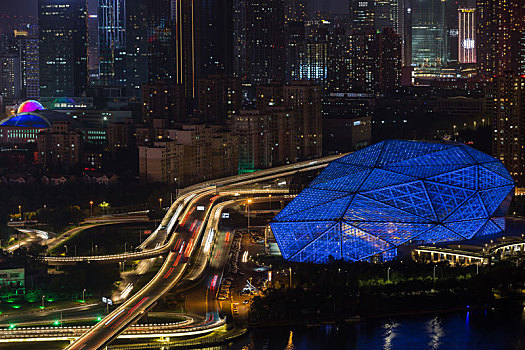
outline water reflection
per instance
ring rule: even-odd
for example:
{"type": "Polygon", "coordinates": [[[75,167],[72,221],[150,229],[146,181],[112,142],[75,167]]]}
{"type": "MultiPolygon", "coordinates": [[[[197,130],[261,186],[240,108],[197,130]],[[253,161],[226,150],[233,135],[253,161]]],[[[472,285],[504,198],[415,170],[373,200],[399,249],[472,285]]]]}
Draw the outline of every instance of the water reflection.
{"type": "Polygon", "coordinates": [[[388,321],[388,322],[384,324],[383,329],[384,327],[384,344],[383,349],[386,350],[391,350],[392,348],[392,341],[396,336],[397,335],[396,330],[399,325],[400,324],[395,321],[388,321]]]}
{"type": "Polygon", "coordinates": [[[427,328],[429,335],[430,339],[428,345],[429,349],[439,349],[442,342],[441,341],[442,337],[444,336],[444,332],[442,327],[440,318],[436,317],[432,318],[434,319],[429,320],[427,324],[427,328]]]}

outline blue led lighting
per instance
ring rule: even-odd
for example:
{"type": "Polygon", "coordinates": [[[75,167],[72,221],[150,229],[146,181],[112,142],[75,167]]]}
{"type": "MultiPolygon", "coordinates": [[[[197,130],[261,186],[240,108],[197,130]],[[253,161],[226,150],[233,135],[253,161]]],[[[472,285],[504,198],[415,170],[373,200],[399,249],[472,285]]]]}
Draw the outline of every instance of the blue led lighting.
{"type": "Polygon", "coordinates": [[[502,163],[494,158],[463,144],[444,142],[423,142],[390,140],[381,142],[332,162],[311,184],[277,215],[274,221],[270,224],[284,258],[291,261],[325,263],[330,257],[352,261],[365,260],[375,256],[382,260],[391,260],[397,256],[397,247],[408,242],[422,244],[455,241],[496,234],[505,230],[505,218],[514,190],[514,181],[502,163]]]}
{"type": "Polygon", "coordinates": [[[37,115],[27,114],[20,114],[9,118],[3,122],[0,126],[22,127],[35,128],[51,128],[50,124],[45,120],[37,115]]]}

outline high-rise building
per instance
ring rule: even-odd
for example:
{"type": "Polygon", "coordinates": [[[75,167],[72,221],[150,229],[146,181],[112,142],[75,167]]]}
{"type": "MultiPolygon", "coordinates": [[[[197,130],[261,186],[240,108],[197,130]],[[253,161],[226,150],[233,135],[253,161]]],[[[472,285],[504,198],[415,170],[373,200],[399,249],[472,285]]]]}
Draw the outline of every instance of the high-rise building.
{"type": "Polygon", "coordinates": [[[273,81],[284,82],[284,57],[285,32],[284,23],[284,5],[283,0],[254,0],[249,1],[245,4],[246,12],[246,75],[245,82],[252,84],[267,84],[273,81]]]}
{"type": "Polygon", "coordinates": [[[300,61],[303,54],[304,45],[306,38],[306,32],[305,23],[297,21],[295,22],[289,21],[286,26],[285,60],[285,77],[287,84],[291,81],[300,79],[300,61]]]}
{"type": "Polygon", "coordinates": [[[352,41],[347,29],[340,27],[336,27],[330,35],[328,79],[328,92],[348,92],[352,90],[352,84],[353,80],[351,75],[353,70],[353,49],[351,45],[352,41]]]}
{"type": "Polygon", "coordinates": [[[493,156],[501,160],[513,177],[519,187],[525,187],[525,150],[523,146],[525,142],[525,78],[508,71],[504,74],[496,78],[494,82],[494,117],[492,125],[493,129],[493,139],[492,144],[493,156]]]}
{"type": "Polygon", "coordinates": [[[81,162],[81,156],[83,145],[83,133],[73,129],[69,121],[61,121],[53,123],[51,130],[45,131],[41,133],[37,136],[38,163],[49,168],[55,166],[69,168],[76,166],[81,162]]]}
{"type": "Polygon", "coordinates": [[[291,22],[305,22],[308,18],[308,4],[306,0],[284,0],[284,7],[285,23],[287,24],[291,22]]]}
{"type": "Polygon", "coordinates": [[[352,22],[352,29],[359,31],[366,30],[374,29],[375,23],[375,0],[349,0],[350,8],[350,18],[352,22]]]}
{"type": "Polygon", "coordinates": [[[386,28],[390,28],[398,31],[399,11],[399,0],[375,0],[375,6],[374,25],[375,29],[381,31],[386,28]]]}
{"type": "Polygon", "coordinates": [[[525,29],[521,31],[519,42],[519,49],[518,66],[519,64],[518,73],[520,75],[525,75],[525,29]]]}
{"type": "Polygon", "coordinates": [[[246,8],[247,0],[233,0],[233,76],[240,78],[244,81],[247,77],[246,72],[246,8]]]}
{"type": "Polygon", "coordinates": [[[126,86],[126,4],[124,0],[99,0],[98,13],[98,19],[99,31],[98,35],[99,51],[99,84],[106,86],[126,86]]]}
{"type": "Polygon", "coordinates": [[[459,22],[459,29],[458,36],[459,34],[458,47],[458,59],[459,63],[476,63],[476,39],[475,33],[476,29],[475,20],[475,9],[462,9],[464,8],[458,10],[459,22]]]}
{"type": "Polygon", "coordinates": [[[200,59],[200,76],[205,78],[210,75],[223,74],[231,77],[233,70],[233,0],[201,0],[199,16],[200,59]]]}
{"type": "Polygon", "coordinates": [[[25,95],[27,99],[38,100],[40,97],[40,92],[39,49],[38,27],[35,25],[28,25],[28,35],[25,41],[25,95]]]}
{"type": "Polygon", "coordinates": [[[7,53],[3,54],[0,54],[0,96],[4,105],[7,103],[11,103],[20,96],[22,88],[22,78],[20,60],[19,56],[16,54],[7,53]]]}
{"type": "Polygon", "coordinates": [[[126,49],[127,54],[126,61],[126,77],[127,85],[126,94],[135,99],[140,99],[142,96],[142,86],[150,81],[149,80],[148,40],[147,42],[148,30],[144,22],[147,15],[147,2],[139,0],[128,0],[126,3],[126,38],[127,36],[126,49]]]}
{"type": "Polygon", "coordinates": [[[142,91],[143,110],[142,112],[143,122],[153,127],[155,120],[161,120],[160,129],[172,127],[175,123],[184,121],[186,116],[185,111],[185,105],[184,86],[176,84],[170,81],[164,80],[158,80],[148,84],[143,84],[142,91]]]}
{"type": "Polygon", "coordinates": [[[242,104],[242,95],[241,82],[240,78],[233,78],[221,75],[213,75],[205,79],[200,79],[198,87],[199,96],[198,97],[199,113],[202,119],[207,123],[222,124],[227,124],[241,110],[242,104]]]}
{"type": "Polygon", "coordinates": [[[316,34],[308,36],[305,43],[302,46],[299,58],[299,80],[308,80],[326,89],[328,81],[329,49],[330,44],[328,28],[323,27],[316,31],[316,34]]]}
{"type": "Polygon", "coordinates": [[[392,91],[398,89],[401,83],[401,37],[391,28],[384,28],[380,36],[380,62],[379,69],[380,67],[379,87],[380,91],[392,91]]]}
{"type": "Polygon", "coordinates": [[[38,0],[40,58],[40,95],[44,97],[80,96],[85,91],[88,82],[87,67],[87,52],[88,48],[87,31],[87,7],[86,0],[38,0]]]}
{"type": "Polygon", "coordinates": [[[477,5],[476,9],[477,15],[476,23],[477,31],[476,43],[477,65],[478,74],[487,78],[504,74],[507,71],[513,70],[517,74],[517,60],[519,49],[518,41],[521,35],[521,31],[525,29],[525,2],[518,0],[477,0],[477,5]]]}
{"type": "Polygon", "coordinates": [[[182,170],[184,146],[178,144],[173,140],[162,140],[154,142],[152,146],[139,146],[139,174],[142,181],[149,182],[159,182],[179,185],[182,177],[182,170]]]}
{"type": "Polygon", "coordinates": [[[399,16],[398,27],[397,32],[400,34],[402,42],[402,54],[401,58],[402,62],[402,67],[411,67],[412,63],[412,8],[411,6],[412,0],[399,0],[398,5],[398,12],[399,16]]]}
{"type": "Polygon", "coordinates": [[[355,31],[350,35],[352,68],[351,73],[351,87],[353,92],[362,92],[371,93],[379,91],[381,54],[380,56],[380,36],[374,29],[366,31],[355,31]]]}
{"type": "Polygon", "coordinates": [[[412,65],[423,74],[431,74],[438,73],[439,69],[446,63],[446,53],[447,43],[445,17],[445,2],[441,0],[418,0],[412,2],[412,65]]]}

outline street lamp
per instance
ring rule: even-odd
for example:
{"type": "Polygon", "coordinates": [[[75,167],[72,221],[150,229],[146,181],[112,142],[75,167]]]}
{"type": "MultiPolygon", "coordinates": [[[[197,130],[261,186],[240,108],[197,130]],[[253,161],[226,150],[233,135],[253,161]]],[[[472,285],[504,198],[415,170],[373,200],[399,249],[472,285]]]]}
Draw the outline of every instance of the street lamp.
{"type": "Polygon", "coordinates": [[[289,280],[290,286],[290,290],[292,287],[292,268],[290,265],[289,270],[289,279],[290,281],[289,280]]]}
{"type": "Polygon", "coordinates": [[[433,270],[433,278],[435,281],[436,277],[436,266],[438,265],[434,265],[433,270]]]}
{"type": "Polygon", "coordinates": [[[42,299],[42,311],[44,308],[44,301],[45,295],[43,295],[41,301],[42,299]]]}
{"type": "Polygon", "coordinates": [[[392,268],[388,267],[387,272],[387,282],[390,282],[390,269],[392,268]]]}
{"type": "Polygon", "coordinates": [[[64,245],[65,251],[65,255],[67,255],[68,251],[67,245],[64,245]]]}
{"type": "Polygon", "coordinates": [[[22,221],[22,218],[21,205],[18,206],[20,218],[22,221]]]}
{"type": "Polygon", "coordinates": [[[269,199],[270,207],[270,211],[272,208],[272,196],[273,195],[269,194],[269,199]]]}
{"type": "Polygon", "coordinates": [[[159,198],[159,207],[162,208],[162,198],[159,198]]]}
{"type": "Polygon", "coordinates": [[[92,217],[93,215],[93,206],[94,202],[92,201],[88,202],[90,203],[90,213],[92,217]]]}
{"type": "Polygon", "coordinates": [[[86,289],[83,289],[82,294],[82,300],[85,304],[85,295],[86,289]]]}
{"type": "Polygon", "coordinates": [[[247,205],[248,221],[248,230],[250,227],[250,204],[252,203],[252,199],[248,199],[247,201],[247,205]]]}

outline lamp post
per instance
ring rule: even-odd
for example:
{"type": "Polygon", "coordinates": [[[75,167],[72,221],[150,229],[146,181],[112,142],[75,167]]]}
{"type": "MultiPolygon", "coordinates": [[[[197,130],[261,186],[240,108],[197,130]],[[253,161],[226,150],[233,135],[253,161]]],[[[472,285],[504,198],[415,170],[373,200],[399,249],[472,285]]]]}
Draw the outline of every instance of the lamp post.
{"type": "Polygon", "coordinates": [[[19,210],[20,220],[22,220],[22,216],[21,205],[19,205],[18,208],[19,210]]]}
{"type": "Polygon", "coordinates": [[[290,290],[292,287],[292,268],[290,265],[289,270],[289,278],[290,290]]]}
{"type": "Polygon", "coordinates": [[[392,268],[388,267],[387,272],[387,282],[390,282],[390,269],[392,268]]]}
{"type": "Polygon", "coordinates": [[[269,208],[271,211],[272,207],[272,196],[273,195],[269,194],[269,203],[270,203],[269,208]]]}
{"type": "Polygon", "coordinates": [[[93,216],[93,206],[94,202],[92,201],[88,202],[90,203],[90,215],[93,216]]]}
{"type": "Polygon", "coordinates": [[[438,265],[434,265],[433,270],[433,278],[435,281],[436,277],[436,266],[438,265]]]}
{"type": "Polygon", "coordinates": [[[65,251],[65,255],[67,255],[68,251],[67,245],[64,245],[65,251]]]}
{"type": "Polygon", "coordinates": [[[42,301],[42,311],[44,308],[44,301],[45,295],[43,295],[41,299],[42,301]]]}
{"type": "Polygon", "coordinates": [[[250,204],[252,203],[252,199],[248,199],[247,204],[248,221],[248,231],[250,227],[250,204]]]}
{"type": "Polygon", "coordinates": [[[86,289],[83,289],[82,294],[82,300],[85,304],[85,295],[86,289]]]}
{"type": "Polygon", "coordinates": [[[159,207],[162,208],[162,198],[159,198],[159,207]]]}

